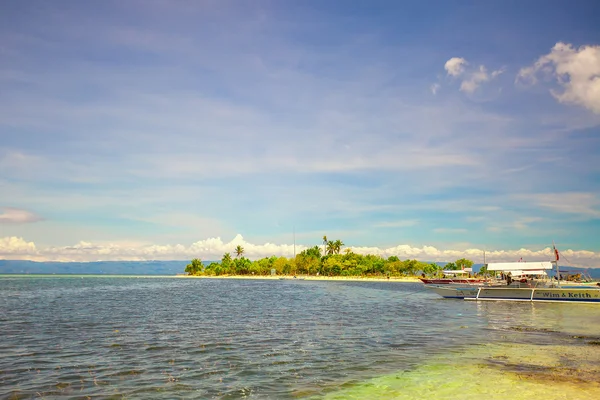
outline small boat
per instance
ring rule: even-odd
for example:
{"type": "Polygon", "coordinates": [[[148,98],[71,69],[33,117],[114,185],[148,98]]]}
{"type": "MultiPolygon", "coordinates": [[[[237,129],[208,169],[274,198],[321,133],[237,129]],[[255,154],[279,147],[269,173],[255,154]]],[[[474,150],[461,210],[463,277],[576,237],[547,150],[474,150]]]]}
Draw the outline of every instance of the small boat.
{"type": "Polygon", "coordinates": [[[471,278],[467,276],[462,276],[470,273],[470,270],[445,270],[441,272],[443,272],[444,278],[418,278],[425,284],[443,285],[448,284],[473,284],[478,285],[486,282],[486,279],[475,278],[471,278]]]}
{"type": "Polygon", "coordinates": [[[455,284],[445,285],[424,285],[444,298],[461,298],[465,300],[482,301],[512,301],[545,302],[595,303],[600,305],[600,288],[599,284],[560,286],[560,282],[549,280],[545,271],[550,270],[556,265],[556,277],[560,276],[558,265],[558,254],[557,259],[551,262],[527,262],[505,263],[492,263],[486,264],[488,271],[500,272],[507,278],[504,284],[497,283],[489,285],[459,285],[455,284]],[[541,277],[546,279],[538,279],[534,277],[541,277]]]}
{"type": "Polygon", "coordinates": [[[585,303],[593,303],[600,304],[600,287],[596,286],[583,287],[569,287],[528,288],[498,287],[483,287],[477,288],[474,292],[470,292],[463,297],[465,300],[484,301],[515,301],[538,302],[562,302],[585,303]]]}
{"type": "Polygon", "coordinates": [[[478,290],[478,286],[470,285],[462,285],[446,284],[440,285],[430,284],[426,284],[425,288],[433,291],[444,298],[459,299],[463,299],[466,297],[472,297],[477,295],[478,290]]]}
{"type": "Polygon", "coordinates": [[[418,278],[425,284],[433,284],[437,285],[454,284],[477,284],[484,283],[486,279],[470,278],[431,278],[433,279],[425,278],[418,278]]]}

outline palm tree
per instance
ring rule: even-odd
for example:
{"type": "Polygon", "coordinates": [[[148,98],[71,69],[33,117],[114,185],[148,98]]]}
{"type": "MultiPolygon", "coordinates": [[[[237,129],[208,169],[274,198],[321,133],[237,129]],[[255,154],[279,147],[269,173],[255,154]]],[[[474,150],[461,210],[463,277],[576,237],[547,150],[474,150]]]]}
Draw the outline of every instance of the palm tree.
{"type": "Polygon", "coordinates": [[[326,254],[331,255],[331,254],[335,254],[335,242],[333,241],[328,241],[327,244],[326,250],[326,254]]]}
{"type": "Polygon", "coordinates": [[[344,245],[344,243],[340,240],[339,239],[335,241],[334,244],[335,253],[338,254],[340,253],[341,249],[344,245]]]}
{"type": "Polygon", "coordinates": [[[242,256],[244,252],[244,248],[240,245],[238,245],[235,249],[236,254],[236,258],[242,256]]]}
{"type": "Polygon", "coordinates": [[[227,265],[227,266],[231,264],[232,260],[230,253],[225,253],[221,261],[223,265],[227,265]]]}

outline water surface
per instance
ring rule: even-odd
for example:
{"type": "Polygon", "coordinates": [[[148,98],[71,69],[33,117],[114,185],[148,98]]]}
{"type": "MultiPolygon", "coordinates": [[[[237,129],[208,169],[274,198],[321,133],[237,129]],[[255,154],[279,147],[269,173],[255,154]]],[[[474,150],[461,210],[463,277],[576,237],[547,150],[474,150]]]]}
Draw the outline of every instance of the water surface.
{"type": "Polygon", "coordinates": [[[511,394],[517,398],[583,398],[600,397],[597,381],[600,349],[600,306],[591,305],[472,302],[440,299],[417,284],[390,282],[338,282],[275,280],[237,280],[103,277],[6,277],[0,278],[0,398],[190,398],[240,398],[273,399],[308,398],[376,398],[405,399],[432,398],[459,399],[486,395],[487,400],[511,394]]]}

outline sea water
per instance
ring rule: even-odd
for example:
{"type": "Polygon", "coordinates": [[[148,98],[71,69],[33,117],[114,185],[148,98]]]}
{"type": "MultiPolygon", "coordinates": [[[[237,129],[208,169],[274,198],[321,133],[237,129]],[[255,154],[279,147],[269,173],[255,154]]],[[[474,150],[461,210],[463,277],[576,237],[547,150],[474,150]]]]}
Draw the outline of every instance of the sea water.
{"type": "Polygon", "coordinates": [[[0,399],[42,398],[217,399],[296,399],[300,398],[355,399],[580,399],[600,398],[600,305],[447,301],[413,283],[268,280],[188,279],[130,277],[52,276],[43,277],[5,276],[0,278],[0,399]]]}

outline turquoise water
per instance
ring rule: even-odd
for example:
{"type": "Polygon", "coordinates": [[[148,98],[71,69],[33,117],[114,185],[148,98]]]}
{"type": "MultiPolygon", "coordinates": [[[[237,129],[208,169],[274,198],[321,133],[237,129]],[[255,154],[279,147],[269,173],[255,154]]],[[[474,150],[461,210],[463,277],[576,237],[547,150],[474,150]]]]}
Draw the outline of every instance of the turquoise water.
{"type": "Polygon", "coordinates": [[[600,306],[594,305],[506,303],[483,303],[444,299],[423,290],[420,284],[389,282],[333,282],[278,280],[241,280],[99,277],[5,277],[0,278],[0,398],[158,398],[281,399],[304,398],[413,399],[514,398],[577,399],[600,398],[600,306]]]}

